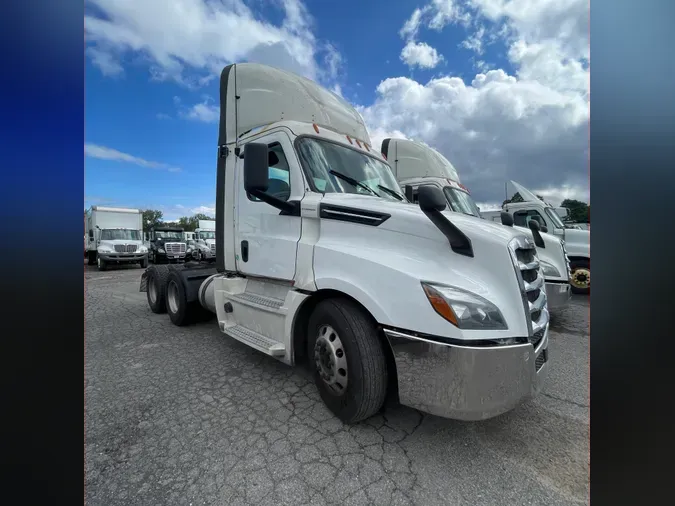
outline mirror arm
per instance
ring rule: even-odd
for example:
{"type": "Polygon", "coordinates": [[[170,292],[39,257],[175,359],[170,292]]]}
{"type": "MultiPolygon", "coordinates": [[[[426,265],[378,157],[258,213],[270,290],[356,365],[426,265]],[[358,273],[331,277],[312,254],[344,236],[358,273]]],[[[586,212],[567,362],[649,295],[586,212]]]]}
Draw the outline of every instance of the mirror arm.
{"type": "Polygon", "coordinates": [[[285,201],[271,195],[263,191],[257,190],[251,190],[249,194],[274,207],[281,210],[281,214],[284,215],[300,216],[300,206],[298,201],[285,201]]]}

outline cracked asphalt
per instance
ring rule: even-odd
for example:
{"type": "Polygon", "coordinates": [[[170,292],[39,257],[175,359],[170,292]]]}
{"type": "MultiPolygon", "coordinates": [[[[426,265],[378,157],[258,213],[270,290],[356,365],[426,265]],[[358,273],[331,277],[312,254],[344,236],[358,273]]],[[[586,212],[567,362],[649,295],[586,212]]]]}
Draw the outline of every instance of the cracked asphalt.
{"type": "Polygon", "coordinates": [[[551,367],[547,384],[539,396],[505,415],[482,422],[459,422],[428,415],[403,407],[390,407],[382,414],[356,426],[345,426],[324,407],[308,374],[299,368],[293,369],[220,333],[214,320],[179,329],[171,324],[167,315],[155,315],[149,310],[144,293],[138,292],[141,268],[125,267],[103,272],[85,266],[85,499],[87,505],[320,505],[324,504],[357,505],[551,505],[589,504],[589,299],[576,297],[564,312],[553,316],[549,346],[551,367]]]}

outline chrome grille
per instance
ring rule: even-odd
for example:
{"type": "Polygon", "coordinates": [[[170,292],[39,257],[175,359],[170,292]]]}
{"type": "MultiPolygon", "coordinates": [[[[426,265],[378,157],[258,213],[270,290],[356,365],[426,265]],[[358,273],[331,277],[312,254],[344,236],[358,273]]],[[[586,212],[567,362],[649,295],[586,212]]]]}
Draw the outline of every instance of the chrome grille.
{"type": "Polygon", "coordinates": [[[115,252],[122,253],[131,253],[136,252],[137,248],[137,245],[129,244],[123,245],[125,244],[115,244],[114,247],[115,252]]]}
{"type": "Polygon", "coordinates": [[[520,286],[524,309],[528,323],[529,339],[535,347],[544,336],[549,320],[549,315],[547,307],[547,299],[544,287],[544,281],[534,243],[528,237],[520,236],[513,239],[509,244],[509,249],[520,286]]]}
{"type": "Polygon", "coordinates": [[[211,253],[215,255],[216,249],[216,245],[211,243],[210,248],[211,253]]]}
{"type": "Polygon", "coordinates": [[[563,252],[565,260],[567,271],[568,279],[571,279],[571,266],[570,262],[565,245],[565,241],[561,239],[561,245],[563,252]]]}
{"type": "Polygon", "coordinates": [[[178,254],[185,253],[186,251],[186,244],[184,243],[165,243],[165,251],[168,253],[174,254],[178,254]]]}

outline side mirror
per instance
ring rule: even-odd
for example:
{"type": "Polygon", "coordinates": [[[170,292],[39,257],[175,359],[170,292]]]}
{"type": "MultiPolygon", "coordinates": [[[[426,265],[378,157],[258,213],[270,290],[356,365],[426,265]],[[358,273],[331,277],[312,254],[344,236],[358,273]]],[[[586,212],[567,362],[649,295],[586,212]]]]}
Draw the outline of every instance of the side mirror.
{"type": "Polygon", "coordinates": [[[541,226],[541,232],[546,233],[548,233],[548,229],[546,225],[542,225],[544,226],[541,226]]]}
{"type": "Polygon", "coordinates": [[[268,189],[269,179],[268,154],[268,148],[267,144],[261,143],[247,143],[244,148],[244,187],[247,192],[252,194],[264,192],[268,189]]]}
{"type": "Polygon", "coordinates": [[[502,211],[500,214],[501,219],[501,223],[506,226],[513,227],[514,223],[513,217],[509,213],[502,211]]]}
{"type": "Polygon", "coordinates": [[[545,244],[541,235],[540,230],[540,225],[536,220],[532,219],[528,222],[528,227],[532,230],[534,242],[536,246],[541,248],[545,248],[545,244]]]}
{"type": "Polygon", "coordinates": [[[406,199],[410,202],[413,202],[414,197],[413,186],[411,185],[405,185],[405,195],[406,199]]]}
{"type": "Polygon", "coordinates": [[[445,209],[447,205],[444,195],[438,188],[428,185],[419,186],[418,193],[418,204],[422,211],[426,212],[433,211],[441,211],[445,209]]]}

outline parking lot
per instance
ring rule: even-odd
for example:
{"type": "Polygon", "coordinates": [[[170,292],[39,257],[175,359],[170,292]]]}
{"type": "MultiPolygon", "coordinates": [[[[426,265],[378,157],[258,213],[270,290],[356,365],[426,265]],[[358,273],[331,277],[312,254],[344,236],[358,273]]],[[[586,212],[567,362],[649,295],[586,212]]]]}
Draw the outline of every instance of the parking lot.
{"type": "Polygon", "coordinates": [[[566,311],[553,315],[550,336],[550,374],[542,394],[507,414],[484,422],[459,422],[428,415],[403,407],[388,408],[384,413],[356,426],[345,426],[324,407],[308,374],[299,368],[294,369],[221,334],[214,321],[181,328],[173,326],[166,315],[154,315],[148,308],[145,293],[138,292],[141,268],[120,266],[104,272],[85,265],[85,498],[87,505],[187,505],[217,504],[308,505],[335,504],[426,505],[542,505],[587,504],[589,500],[589,299],[574,297],[566,311]]]}

